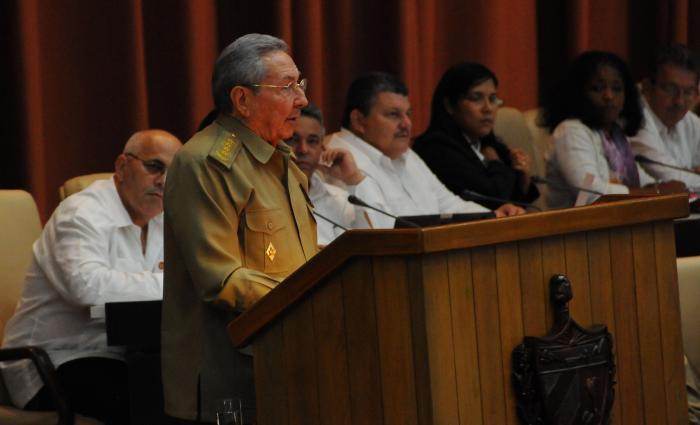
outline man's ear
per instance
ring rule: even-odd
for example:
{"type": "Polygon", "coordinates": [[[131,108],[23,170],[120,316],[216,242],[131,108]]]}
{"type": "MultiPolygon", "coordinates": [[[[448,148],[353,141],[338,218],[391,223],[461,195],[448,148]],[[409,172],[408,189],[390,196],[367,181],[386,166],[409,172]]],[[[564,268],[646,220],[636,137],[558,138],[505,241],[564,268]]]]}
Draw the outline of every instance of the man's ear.
{"type": "Polygon", "coordinates": [[[123,181],[124,179],[125,168],[128,160],[127,156],[123,153],[116,158],[115,163],[115,179],[119,182],[123,181]]]}
{"type": "Polygon", "coordinates": [[[645,95],[650,93],[652,89],[653,85],[653,84],[649,78],[646,78],[642,80],[642,94],[644,94],[645,95]]]}
{"type": "Polygon", "coordinates": [[[357,109],[353,109],[350,114],[350,122],[351,130],[356,133],[362,135],[364,134],[364,125],[365,117],[363,113],[357,109]]]}
{"type": "Polygon", "coordinates": [[[249,118],[251,111],[251,107],[252,91],[248,90],[241,86],[235,86],[230,90],[229,95],[232,106],[232,111],[240,116],[244,118],[249,118]]]}

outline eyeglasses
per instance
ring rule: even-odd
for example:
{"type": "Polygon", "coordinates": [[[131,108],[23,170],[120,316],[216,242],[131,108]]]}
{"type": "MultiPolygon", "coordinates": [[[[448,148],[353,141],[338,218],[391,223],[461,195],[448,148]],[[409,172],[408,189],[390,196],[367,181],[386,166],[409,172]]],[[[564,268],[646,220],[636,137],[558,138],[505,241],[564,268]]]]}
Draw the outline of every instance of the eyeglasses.
{"type": "Polygon", "coordinates": [[[283,94],[290,96],[293,94],[294,90],[299,89],[303,93],[305,93],[308,86],[308,79],[304,78],[297,82],[291,82],[285,85],[260,84],[250,84],[249,87],[272,88],[277,88],[282,89],[283,94]]]}
{"type": "Polygon", "coordinates": [[[148,173],[153,175],[160,174],[165,174],[167,171],[167,166],[161,160],[155,159],[149,160],[145,160],[132,153],[127,152],[123,154],[131,159],[135,159],[141,162],[148,173]]]}
{"type": "Polygon", "coordinates": [[[673,98],[680,96],[688,100],[692,100],[699,95],[699,91],[697,86],[683,87],[683,88],[675,84],[671,83],[661,83],[656,85],[667,95],[673,98]]]}
{"type": "Polygon", "coordinates": [[[482,93],[470,93],[462,97],[463,99],[469,102],[479,106],[483,106],[488,102],[491,106],[499,107],[504,104],[504,100],[500,99],[496,94],[492,94],[488,96],[482,93]]]}

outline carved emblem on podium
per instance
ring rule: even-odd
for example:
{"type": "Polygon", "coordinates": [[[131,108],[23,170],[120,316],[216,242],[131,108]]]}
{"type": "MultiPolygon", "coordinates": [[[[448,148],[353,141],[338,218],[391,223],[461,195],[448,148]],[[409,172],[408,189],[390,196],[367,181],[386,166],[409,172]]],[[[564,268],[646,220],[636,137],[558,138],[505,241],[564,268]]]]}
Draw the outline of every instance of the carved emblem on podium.
{"type": "Polygon", "coordinates": [[[550,279],[550,295],[555,317],[554,325],[548,334],[542,337],[526,336],[513,352],[513,383],[516,394],[518,415],[522,424],[565,425],[608,425],[611,420],[611,410],[614,398],[615,369],[612,350],[613,344],[612,337],[605,325],[595,325],[589,329],[582,328],[570,315],[568,305],[573,296],[571,283],[566,276],[559,274],[550,279]]]}

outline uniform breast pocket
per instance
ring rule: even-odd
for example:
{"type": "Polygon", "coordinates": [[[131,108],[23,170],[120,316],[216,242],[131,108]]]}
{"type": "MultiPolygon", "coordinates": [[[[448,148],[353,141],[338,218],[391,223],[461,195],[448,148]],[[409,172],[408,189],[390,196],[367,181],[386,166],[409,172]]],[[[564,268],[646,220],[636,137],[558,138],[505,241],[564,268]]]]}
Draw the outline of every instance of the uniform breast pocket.
{"type": "Polygon", "coordinates": [[[260,209],[247,211],[245,218],[246,222],[245,245],[247,267],[259,270],[269,274],[275,274],[290,271],[293,267],[289,255],[285,255],[285,249],[289,249],[289,230],[287,224],[288,218],[282,209],[260,209]]]}

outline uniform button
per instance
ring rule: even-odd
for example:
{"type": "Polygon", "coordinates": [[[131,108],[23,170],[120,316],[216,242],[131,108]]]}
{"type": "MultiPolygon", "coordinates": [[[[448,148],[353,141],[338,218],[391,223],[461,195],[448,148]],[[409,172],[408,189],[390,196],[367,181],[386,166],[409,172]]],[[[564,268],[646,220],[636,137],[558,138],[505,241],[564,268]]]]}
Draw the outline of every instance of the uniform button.
{"type": "Polygon", "coordinates": [[[273,223],[270,221],[268,221],[267,226],[268,229],[271,230],[272,230],[273,227],[273,223]]]}

